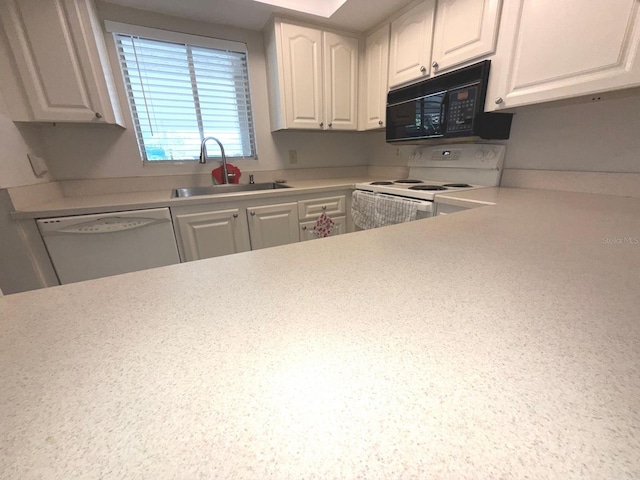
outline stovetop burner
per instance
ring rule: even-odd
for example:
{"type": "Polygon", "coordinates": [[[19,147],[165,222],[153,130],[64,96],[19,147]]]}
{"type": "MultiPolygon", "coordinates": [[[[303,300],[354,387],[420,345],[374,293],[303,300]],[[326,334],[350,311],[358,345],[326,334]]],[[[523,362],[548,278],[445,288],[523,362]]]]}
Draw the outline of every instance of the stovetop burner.
{"type": "Polygon", "coordinates": [[[390,181],[374,181],[376,182],[371,182],[370,185],[393,185],[394,182],[390,181]]]}
{"type": "Polygon", "coordinates": [[[450,184],[446,184],[442,185],[445,187],[458,188],[467,188],[472,187],[472,185],[464,183],[452,183],[450,184]]]}
{"type": "Polygon", "coordinates": [[[407,188],[410,190],[423,191],[436,191],[447,190],[447,188],[443,186],[433,185],[418,185],[407,188]]]}
{"type": "Polygon", "coordinates": [[[392,183],[405,184],[415,184],[424,183],[423,181],[414,179],[399,179],[401,180],[396,180],[392,183]]]}

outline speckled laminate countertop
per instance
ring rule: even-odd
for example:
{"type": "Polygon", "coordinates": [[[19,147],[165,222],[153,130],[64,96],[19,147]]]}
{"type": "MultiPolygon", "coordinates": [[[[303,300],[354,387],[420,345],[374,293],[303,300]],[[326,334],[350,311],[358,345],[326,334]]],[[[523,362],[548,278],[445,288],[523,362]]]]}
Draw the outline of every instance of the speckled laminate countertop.
{"type": "Polygon", "coordinates": [[[342,189],[351,189],[357,181],[374,180],[368,177],[367,178],[344,178],[309,180],[298,180],[286,183],[292,188],[229,193],[179,198],[173,197],[173,191],[169,189],[120,193],[63,197],[21,208],[12,213],[12,218],[17,219],[89,214],[161,207],[193,205],[205,203],[211,204],[259,198],[277,198],[308,193],[320,194],[342,189]]]}
{"type": "Polygon", "coordinates": [[[494,189],[473,195],[491,195],[497,205],[391,227],[167,267],[0,298],[0,475],[4,478],[172,478],[268,478],[609,479],[640,478],[640,466],[640,199],[531,190],[494,189]]]}

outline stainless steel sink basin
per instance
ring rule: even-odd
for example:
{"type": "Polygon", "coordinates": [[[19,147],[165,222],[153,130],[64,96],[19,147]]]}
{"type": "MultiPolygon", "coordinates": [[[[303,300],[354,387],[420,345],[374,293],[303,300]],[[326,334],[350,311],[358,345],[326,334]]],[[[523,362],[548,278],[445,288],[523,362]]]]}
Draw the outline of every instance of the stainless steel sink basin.
{"type": "Polygon", "coordinates": [[[254,184],[224,184],[201,187],[179,188],[174,191],[173,196],[178,198],[206,195],[212,195],[228,193],[244,192],[276,189],[291,188],[289,185],[278,183],[256,183],[254,184]]]}

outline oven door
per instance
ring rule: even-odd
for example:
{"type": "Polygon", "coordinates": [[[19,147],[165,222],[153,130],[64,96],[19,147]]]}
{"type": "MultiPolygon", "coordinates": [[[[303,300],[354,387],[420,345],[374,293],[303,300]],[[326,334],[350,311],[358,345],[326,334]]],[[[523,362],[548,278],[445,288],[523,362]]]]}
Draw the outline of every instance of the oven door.
{"type": "Polygon", "coordinates": [[[422,97],[388,105],[387,110],[386,142],[403,141],[417,139],[439,138],[443,136],[446,124],[445,114],[447,107],[447,100],[448,96],[446,91],[439,91],[422,97]]]}
{"type": "Polygon", "coordinates": [[[363,230],[400,223],[427,218],[434,216],[434,204],[432,201],[415,199],[383,193],[375,193],[372,191],[364,189],[358,189],[353,192],[351,209],[352,217],[356,231],[363,230]],[[406,209],[402,205],[410,202],[418,205],[414,217],[408,218],[406,209]]]}

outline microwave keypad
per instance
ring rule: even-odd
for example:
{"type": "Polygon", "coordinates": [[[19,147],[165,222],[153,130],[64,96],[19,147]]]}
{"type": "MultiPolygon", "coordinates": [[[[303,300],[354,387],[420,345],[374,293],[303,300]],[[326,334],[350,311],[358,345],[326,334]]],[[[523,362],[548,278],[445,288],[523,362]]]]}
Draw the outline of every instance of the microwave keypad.
{"type": "Polygon", "coordinates": [[[447,132],[460,132],[472,130],[475,111],[478,86],[472,86],[461,89],[450,91],[447,125],[447,132]]]}

